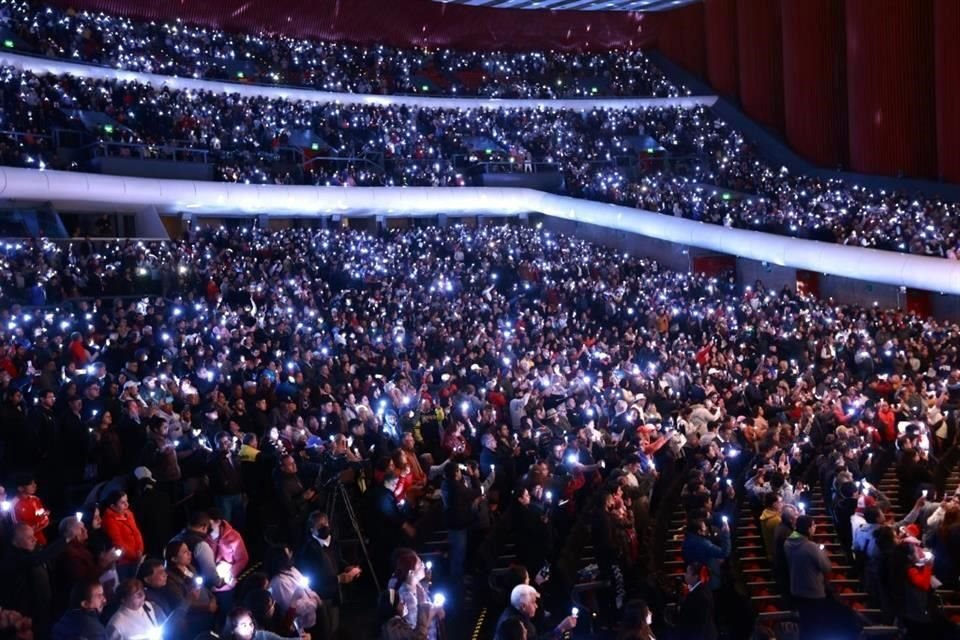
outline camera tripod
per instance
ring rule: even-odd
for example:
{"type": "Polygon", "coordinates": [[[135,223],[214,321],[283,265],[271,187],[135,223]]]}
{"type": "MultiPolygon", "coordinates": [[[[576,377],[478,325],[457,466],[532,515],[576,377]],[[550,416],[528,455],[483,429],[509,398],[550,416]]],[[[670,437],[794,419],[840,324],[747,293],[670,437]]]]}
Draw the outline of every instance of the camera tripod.
{"type": "Polygon", "coordinates": [[[338,503],[342,503],[342,507],[356,536],[365,563],[378,594],[381,590],[378,579],[365,542],[363,534],[352,503],[343,482],[336,478],[333,482],[328,484],[327,509],[326,509],[330,522],[336,526],[335,516],[338,503]]]}

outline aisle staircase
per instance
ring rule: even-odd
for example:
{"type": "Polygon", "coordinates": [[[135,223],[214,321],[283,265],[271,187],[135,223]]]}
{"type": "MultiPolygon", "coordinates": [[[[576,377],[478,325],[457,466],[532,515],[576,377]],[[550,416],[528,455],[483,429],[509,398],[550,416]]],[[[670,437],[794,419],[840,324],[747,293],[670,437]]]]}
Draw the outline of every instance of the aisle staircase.
{"type": "MultiPolygon", "coordinates": [[[[777,586],[772,566],[766,555],[757,517],[749,505],[744,504],[739,513],[736,539],[734,550],[738,567],[759,620],[768,626],[774,627],[781,623],[797,621],[797,615],[777,586]]],[[[869,637],[897,637],[897,628],[886,624],[886,616],[881,610],[869,608],[867,594],[862,591],[860,580],[850,562],[848,554],[843,550],[832,521],[827,511],[821,491],[815,488],[810,495],[810,503],[805,506],[805,513],[813,518],[817,525],[812,540],[824,546],[833,567],[827,579],[839,600],[858,613],[866,624],[865,634],[869,637]]]]}

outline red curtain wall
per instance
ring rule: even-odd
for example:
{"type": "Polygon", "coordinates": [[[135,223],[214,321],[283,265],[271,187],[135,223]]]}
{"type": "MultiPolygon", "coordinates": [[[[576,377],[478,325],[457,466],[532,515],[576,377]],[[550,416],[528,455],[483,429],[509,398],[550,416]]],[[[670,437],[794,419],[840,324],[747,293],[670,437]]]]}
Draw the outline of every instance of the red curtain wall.
{"type": "Polygon", "coordinates": [[[936,115],[933,86],[933,0],[846,0],[847,78],[849,121],[850,166],[853,170],[867,173],[916,177],[933,177],[936,173],[936,115]]]}
{"type": "Polygon", "coordinates": [[[704,38],[704,6],[701,2],[658,14],[658,47],[665,56],[688,71],[700,77],[706,77],[706,52],[704,38]]]}
{"type": "Polygon", "coordinates": [[[737,32],[740,98],[742,109],[750,117],[759,123],[779,132],[784,129],[783,74],[781,43],[781,24],[780,3],[774,0],[737,0],[737,32]]]}
{"type": "Polygon", "coordinates": [[[101,11],[143,19],[164,20],[180,18],[189,23],[215,26],[229,30],[279,32],[295,36],[397,46],[455,46],[460,48],[518,50],[556,49],[565,50],[652,46],[656,41],[657,15],[621,12],[534,11],[487,8],[420,0],[170,0],[139,2],[132,0],[51,0],[60,6],[101,11]]]}
{"type": "Polygon", "coordinates": [[[737,42],[737,0],[704,0],[704,39],[706,46],[706,54],[707,78],[712,87],[720,94],[734,100],[739,96],[737,42]]]}
{"type": "Polygon", "coordinates": [[[845,127],[845,80],[843,0],[781,0],[784,109],[786,139],[794,150],[809,161],[828,168],[835,168],[845,163],[846,132],[845,127]]]}
{"type": "Polygon", "coordinates": [[[956,0],[934,0],[936,121],[937,127],[938,176],[949,182],[960,182],[960,36],[960,3],[956,0]]]}

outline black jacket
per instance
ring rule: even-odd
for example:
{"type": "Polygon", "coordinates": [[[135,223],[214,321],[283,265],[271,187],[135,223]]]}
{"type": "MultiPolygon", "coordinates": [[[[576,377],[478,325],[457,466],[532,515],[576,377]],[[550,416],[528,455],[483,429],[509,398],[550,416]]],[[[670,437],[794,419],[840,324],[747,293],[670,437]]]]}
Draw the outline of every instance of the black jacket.
{"type": "Polygon", "coordinates": [[[66,612],[64,616],[54,625],[51,636],[52,640],[106,640],[107,636],[106,630],[95,612],[82,609],[73,609],[66,612]]]}
{"type": "Polygon", "coordinates": [[[552,631],[545,634],[539,634],[530,618],[510,605],[503,612],[498,620],[494,640],[502,640],[501,628],[505,621],[509,619],[519,619],[526,629],[526,636],[528,640],[558,640],[563,636],[552,631]]]}
{"type": "Polygon", "coordinates": [[[460,530],[468,528],[474,522],[473,500],[480,495],[479,489],[466,486],[461,482],[444,480],[441,490],[442,494],[446,524],[449,529],[460,530]]]}
{"type": "Polygon", "coordinates": [[[718,639],[718,633],[714,620],[714,610],[713,593],[707,584],[701,584],[688,594],[681,604],[678,614],[678,623],[675,630],[677,639],[690,640],[714,640],[718,639]]]}
{"type": "Polygon", "coordinates": [[[301,572],[311,577],[311,587],[325,603],[340,604],[339,574],[346,568],[346,563],[342,559],[339,547],[334,540],[329,546],[325,547],[310,534],[297,552],[294,563],[301,572]]]}
{"type": "MultiPolygon", "coordinates": [[[[0,584],[0,604],[5,608],[13,609],[31,618],[33,622],[33,628],[38,637],[46,637],[52,621],[50,617],[53,604],[53,595],[49,569],[46,560],[48,553],[37,551],[31,552],[12,546],[7,549],[0,563],[0,575],[4,576],[0,584]]],[[[62,545],[55,543],[49,550],[62,545]]]]}
{"type": "Polygon", "coordinates": [[[216,496],[223,496],[236,495],[242,493],[243,485],[240,462],[238,458],[232,453],[223,454],[219,452],[212,457],[208,471],[211,490],[216,496]]]}

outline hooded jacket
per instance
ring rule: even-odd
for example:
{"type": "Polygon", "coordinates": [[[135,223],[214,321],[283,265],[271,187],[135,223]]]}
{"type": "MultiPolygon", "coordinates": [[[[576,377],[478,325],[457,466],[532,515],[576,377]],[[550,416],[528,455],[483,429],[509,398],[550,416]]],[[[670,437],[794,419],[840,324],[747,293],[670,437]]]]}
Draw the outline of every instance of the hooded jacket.
{"type": "Polygon", "coordinates": [[[831,564],[826,554],[814,543],[806,537],[795,531],[790,535],[785,543],[785,548],[790,574],[790,586],[791,596],[812,599],[824,599],[826,595],[825,587],[826,575],[831,571],[831,564]]]}
{"type": "Polygon", "coordinates": [[[761,534],[763,541],[767,558],[772,563],[775,558],[775,535],[776,529],[781,521],[781,514],[778,510],[764,509],[760,516],[761,534]]]}

